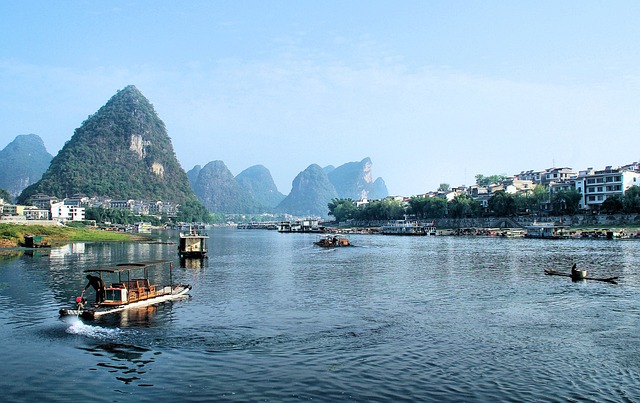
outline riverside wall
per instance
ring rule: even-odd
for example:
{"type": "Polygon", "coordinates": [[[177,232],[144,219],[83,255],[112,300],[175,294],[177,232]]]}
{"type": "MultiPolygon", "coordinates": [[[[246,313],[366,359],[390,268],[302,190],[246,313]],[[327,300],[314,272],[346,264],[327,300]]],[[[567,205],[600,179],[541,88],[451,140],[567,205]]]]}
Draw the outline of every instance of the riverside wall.
{"type": "MultiPolygon", "coordinates": [[[[501,217],[467,218],[458,219],[448,218],[427,218],[419,220],[421,224],[426,225],[432,223],[437,229],[481,228],[520,228],[535,224],[546,223],[556,225],[597,227],[610,228],[630,226],[640,226],[640,214],[577,214],[575,215],[551,216],[535,216],[501,217]]],[[[353,221],[346,223],[342,223],[341,226],[356,227],[380,227],[387,224],[387,221],[353,221]]]]}
{"type": "Polygon", "coordinates": [[[495,217],[455,219],[449,218],[420,220],[423,222],[433,222],[437,228],[513,228],[524,227],[535,224],[546,223],[555,225],[572,226],[586,226],[611,228],[629,226],[640,226],[640,214],[600,214],[596,215],[592,214],[578,214],[576,215],[550,216],[495,217]]]}

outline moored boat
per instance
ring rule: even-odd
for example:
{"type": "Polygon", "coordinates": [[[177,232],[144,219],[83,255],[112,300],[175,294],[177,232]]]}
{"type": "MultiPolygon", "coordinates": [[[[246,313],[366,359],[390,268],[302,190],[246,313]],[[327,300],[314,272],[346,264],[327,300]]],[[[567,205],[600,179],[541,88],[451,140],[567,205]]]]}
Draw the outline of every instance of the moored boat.
{"type": "Polygon", "coordinates": [[[324,230],[323,226],[320,225],[320,221],[315,218],[304,218],[306,219],[291,221],[282,221],[278,223],[277,228],[278,232],[283,233],[318,233],[324,230]]]}
{"type": "Polygon", "coordinates": [[[208,235],[205,233],[193,228],[186,232],[180,232],[178,250],[181,258],[204,258],[207,254],[207,243],[208,235]]]}
{"type": "Polygon", "coordinates": [[[152,226],[151,223],[145,222],[140,222],[135,224],[135,228],[134,226],[136,232],[142,234],[150,234],[152,230],[152,226]]]}
{"type": "Polygon", "coordinates": [[[60,309],[59,316],[77,316],[87,319],[92,319],[104,315],[118,312],[128,309],[152,305],[172,300],[188,297],[188,292],[192,289],[191,285],[174,284],[172,276],[172,262],[163,260],[150,261],[120,264],[110,268],[84,270],[85,273],[96,273],[101,278],[111,275],[113,282],[107,284],[100,302],[88,303],[83,291],[82,295],[75,298],[75,309],[60,309]],[[167,262],[169,266],[169,283],[162,285],[151,284],[149,280],[149,268],[164,266],[167,262]]]}
{"type": "Polygon", "coordinates": [[[557,225],[542,223],[544,224],[534,224],[530,226],[525,227],[526,231],[525,236],[527,238],[550,239],[564,239],[569,238],[568,227],[564,226],[555,226],[557,225]]]}
{"type": "Polygon", "coordinates": [[[388,223],[388,224],[381,227],[381,233],[384,235],[415,235],[419,236],[430,235],[436,235],[436,228],[432,225],[421,225],[418,221],[396,220],[388,223]]]}
{"type": "Polygon", "coordinates": [[[46,236],[42,235],[24,234],[24,243],[25,247],[30,248],[46,248],[51,247],[49,240],[46,236]]]}

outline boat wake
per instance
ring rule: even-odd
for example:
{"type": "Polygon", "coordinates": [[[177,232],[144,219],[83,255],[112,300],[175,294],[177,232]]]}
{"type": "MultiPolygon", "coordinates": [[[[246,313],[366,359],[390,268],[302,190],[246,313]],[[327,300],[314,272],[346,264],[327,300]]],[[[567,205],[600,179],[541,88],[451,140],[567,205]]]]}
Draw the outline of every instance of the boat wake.
{"type": "Polygon", "coordinates": [[[66,333],[85,336],[98,339],[102,339],[106,338],[110,339],[115,337],[121,335],[123,331],[117,328],[104,328],[104,327],[88,325],[83,322],[79,318],[75,317],[70,317],[65,320],[71,326],[66,329],[66,333]]]}

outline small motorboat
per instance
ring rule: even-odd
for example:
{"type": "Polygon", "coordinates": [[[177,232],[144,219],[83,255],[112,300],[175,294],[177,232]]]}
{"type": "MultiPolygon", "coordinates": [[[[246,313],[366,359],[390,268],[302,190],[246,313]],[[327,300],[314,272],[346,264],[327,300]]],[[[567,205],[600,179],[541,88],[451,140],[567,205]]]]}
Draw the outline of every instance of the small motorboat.
{"type": "Polygon", "coordinates": [[[77,316],[86,319],[92,319],[107,314],[115,313],[128,309],[147,306],[182,298],[188,297],[191,285],[173,284],[172,275],[172,261],[157,260],[141,262],[120,264],[109,268],[84,270],[88,273],[97,273],[102,278],[110,275],[117,278],[105,288],[103,297],[101,302],[93,303],[88,303],[83,291],[81,295],[75,298],[75,309],[60,309],[59,316],[77,316]],[[151,267],[160,267],[169,262],[169,284],[161,285],[150,284],[148,272],[151,267]]]}
{"type": "Polygon", "coordinates": [[[327,248],[344,247],[348,246],[352,246],[348,238],[347,237],[331,234],[326,234],[328,235],[320,236],[314,243],[314,245],[327,248]]]}

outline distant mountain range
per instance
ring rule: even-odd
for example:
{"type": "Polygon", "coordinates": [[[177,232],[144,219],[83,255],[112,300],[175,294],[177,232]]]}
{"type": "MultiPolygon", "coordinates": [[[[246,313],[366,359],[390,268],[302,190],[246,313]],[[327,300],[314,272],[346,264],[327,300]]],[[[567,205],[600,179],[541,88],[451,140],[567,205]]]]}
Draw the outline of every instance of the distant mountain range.
{"type": "Polygon", "coordinates": [[[135,86],[128,86],[114,95],[106,104],[84,122],[55,157],[48,154],[41,139],[36,135],[19,136],[0,153],[1,187],[17,197],[19,203],[26,204],[33,195],[40,193],[62,198],[76,194],[92,196],[105,196],[117,199],[160,200],[183,204],[201,203],[210,213],[262,213],[267,212],[286,213],[299,216],[327,216],[328,210],[327,204],[334,198],[384,198],[389,194],[382,178],[373,179],[371,159],[322,168],[316,164],[312,164],[293,179],[291,192],[286,196],[279,192],[268,169],[261,165],[251,166],[234,177],[223,161],[211,161],[202,168],[199,164],[186,173],[177,161],[171,142],[164,125],[149,102],[135,86]]]}
{"type": "Polygon", "coordinates": [[[334,169],[330,167],[325,168],[328,178],[335,188],[340,198],[350,198],[354,200],[358,200],[366,198],[375,199],[383,198],[389,195],[385,183],[382,178],[373,179],[372,170],[372,162],[368,157],[359,162],[352,162],[346,163],[334,169]]]}
{"type": "Polygon", "coordinates": [[[323,217],[327,215],[328,209],[327,204],[334,198],[338,198],[338,193],[326,174],[318,164],[313,164],[296,176],[292,184],[292,189],[290,193],[276,208],[277,212],[288,213],[300,216],[319,216],[323,217]]]}
{"type": "Polygon", "coordinates": [[[28,186],[33,184],[40,179],[49,166],[53,157],[47,151],[43,141],[37,134],[27,134],[25,135],[19,135],[0,152],[0,188],[5,190],[14,198],[18,197],[23,190],[28,186]]]}
{"type": "Polygon", "coordinates": [[[254,196],[249,193],[245,188],[241,187],[227,167],[222,161],[211,161],[203,167],[197,166],[188,172],[188,176],[190,179],[191,185],[200,201],[210,212],[219,213],[256,213],[261,212],[261,207],[254,196]]]}
{"type": "Polygon", "coordinates": [[[234,177],[222,161],[209,162],[203,169],[198,165],[187,173],[192,187],[199,199],[211,212],[222,213],[258,213],[269,212],[286,213],[298,216],[313,216],[326,217],[328,212],[327,204],[334,198],[349,198],[356,200],[363,198],[383,198],[389,195],[384,181],[380,178],[373,180],[371,169],[372,164],[370,158],[366,158],[359,162],[350,162],[336,168],[330,167],[322,168],[314,163],[295,177],[292,183],[292,189],[286,197],[278,191],[268,169],[260,165],[252,166],[234,177]]]}

